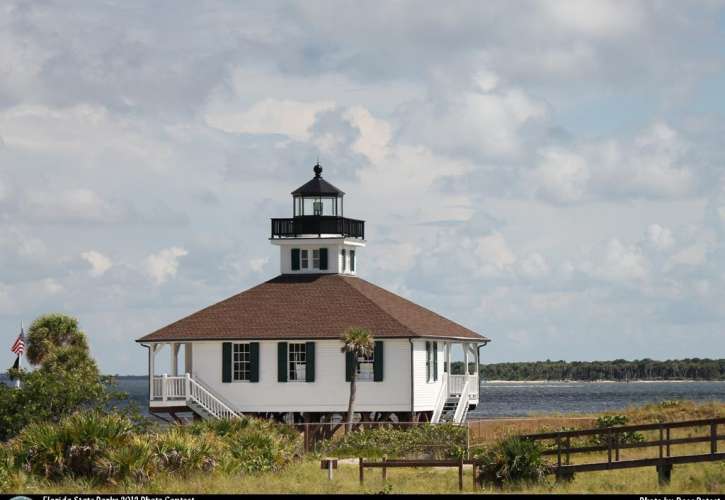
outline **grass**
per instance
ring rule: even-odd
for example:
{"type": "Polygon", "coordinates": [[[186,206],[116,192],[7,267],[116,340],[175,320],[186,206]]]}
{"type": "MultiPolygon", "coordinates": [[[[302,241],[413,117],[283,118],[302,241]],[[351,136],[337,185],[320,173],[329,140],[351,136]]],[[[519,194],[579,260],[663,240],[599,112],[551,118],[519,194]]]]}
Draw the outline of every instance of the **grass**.
{"type": "MultiPolygon", "coordinates": [[[[365,485],[360,485],[357,464],[340,462],[332,483],[327,481],[327,471],[320,469],[319,456],[305,455],[300,459],[289,463],[281,470],[254,472],[238,468],[217,467],[205,473],[203,465],[191,467],[182,475],[166,470],[152,475],[144,485],[132,480],[112,483],[86,478],[64,476],[54,481],[41,479],[37,476],[26,476],[23,484],[11,485],[6,492],[30,494],[66,493],[70,491],[104,494],[135,493],[139,494],[160,493],[300,493],[437,493],[448,494],[458,492],[457,469],[391,469],[388,473],[388,481],[383,483],[380,469],[365,469],[365,485]]],[[[572,482],[556,483],[554,478],[550,476],[540,483],[505,487],[499,491],[489,484],[477,492],[560,493],[697,493],[718,494],[725,490],[725,462],[696,464],[676,465],[672,473],[672,484],[662,488],[658,487],[657,474],[654,467],[577,474],[572,482]]],[[[631,424],[701,419],[725,416],[725,404],[713,402],[699,405],[688,401],[664,402],[617,412],[628,416],[631,424]]],[[[226,422],[211,423],[189,428],[186,433],[197,436],[208,426],[220,437],[226,436],[231,430],[226,422]]],[[[683,455],[709,452],[709,443],[678,445],[672,448],[672,455],[683,455]]],[[[657,447],[642,449],[622,450],[621,460],[658,456],[659,451],[657,447]]],[[[572,455],[572,464],[606,460],[606,453],[572,455]]],[[[673,438],[707,434],[709,427],[693,430],[688,429],[673,431],[673,438]]],[[[471,468],[464,470],[464,492],[473,492],[471,468]]],[[[245,435],[245,447],[263,437],[251,432],[245,435]]],[[[183,454],[182,444],[176,444],[170,441],[163,445],[183,454]]],[[[650,440],[656,435],[645,433],[650,440]]]]}
{"type": "MultiPolygon", "coordinates": [[[[168,475],[157,477],[145,486],[80,484],[72,479],[50,484],[31,483],[15,493],[33,494],[44,493],[64,493],[81,490],[87,493],[109,494],[132,493],[154,494],[163,493],[184,493],[189,494],[212,493],[296,493],[300,494],[311,493],[453,493],[458,492],[457,469],[391,469],[388,473],[388,481],[384,484],[378,469],[365,469],[365,484],[360,486],[357,465],[342,463],[334,473],[333,482],[328,482],[326,471],[320,469],[319,461],[308,458],[278,473],[270,472],[246,475],[214,475],[195,474],[185,479],[168,475]]],[[[725,463],[707,463],[702,464],[674,466],[671,485],[659,488],[654,467],[615,471],[608,471],[580,474],[570,483],[556,483],[553,477],[547,478],[543,483],[504,489],[503,492],[544,493],[720,493],[725,489],[725,463]]],[[[472,492],[471,468],[464,469],[464,492],[472,492]]],[[[487,487],[476,492],[487,493],[498,492],[492,487],[487,487]]]]}

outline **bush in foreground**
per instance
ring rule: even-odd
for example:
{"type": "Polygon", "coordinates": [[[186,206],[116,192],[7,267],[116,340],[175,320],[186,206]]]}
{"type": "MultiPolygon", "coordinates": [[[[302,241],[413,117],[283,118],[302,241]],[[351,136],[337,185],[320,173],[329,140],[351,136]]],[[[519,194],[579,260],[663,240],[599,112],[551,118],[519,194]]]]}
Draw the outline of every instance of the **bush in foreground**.
{"type": "Polygon", "coordinates": [[[69,478],[96,483],[124,484],[129,482],[146,483],[159,474],[186,478],[195,473],[205,473],[217,471],[228,474],[242,474],[281,469],[301,456],[301,443],[297,433],[277,425],[247,417],[227,421],[221,420],[202,422],[187,426],[175,426],[162,432],[147,432],[135,427],[130,419],[125,416],[95,410],[73,414],[57,423],[32,423],[12,440],[0,446],[0,490],[7,491],[18,488],[26,478],[57,483],[69,478]]]}
{"type": "Polygon", "coordinates": [[[546,475],[553,473],[554,467],[550,462],[543,458],[540,446],[531,441],[515,436],[502,441],[491,447],[486,449],[476,458],[480,471],[478,478],[480,483],[488,482],[500,487],[509,484],[536,482],[542,481],[546,475]]]}
{"type": "Polygon", "coordinates": [[[408,429],[390,429],[384,427],[354,432],[347,434],[342,437],[318,443],[317,448],[318,452],[336,456],[378,458],[386,454],[392,457],[421,458],[436,458],[440,459],[457,458],[463,456],[465,452],[467,433],[466,427],[450,423],[443,424],[421,424],[408,429]]]}

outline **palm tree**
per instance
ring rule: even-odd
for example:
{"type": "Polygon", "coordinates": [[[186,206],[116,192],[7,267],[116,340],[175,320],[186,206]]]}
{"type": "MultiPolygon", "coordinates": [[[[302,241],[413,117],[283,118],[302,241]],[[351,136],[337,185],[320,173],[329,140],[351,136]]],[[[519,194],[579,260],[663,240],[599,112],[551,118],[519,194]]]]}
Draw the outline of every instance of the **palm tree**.
{"type": "Polygon", "coordinates": [[[351,432],[356,390],[356,384],[358,368],[358,361],[360,357],[369,357],[374,353],[375,344],[371,333],[360,328],[350,328],[339,338],[343,344],[341,351],[343,353],[352,353],[351,379],[349,404],[346,419],[345,433],[351,432]]]}
{"type": "Polygon", "coordinates": [[[26,338],[26,354],[29,362],[34,365],[43,365],[57,348],[72,347],[88,352],[89,348],[86,336],[79,328],[78,319],[62,313],[43,314],[35,319],[29,328],[26,338]]]}

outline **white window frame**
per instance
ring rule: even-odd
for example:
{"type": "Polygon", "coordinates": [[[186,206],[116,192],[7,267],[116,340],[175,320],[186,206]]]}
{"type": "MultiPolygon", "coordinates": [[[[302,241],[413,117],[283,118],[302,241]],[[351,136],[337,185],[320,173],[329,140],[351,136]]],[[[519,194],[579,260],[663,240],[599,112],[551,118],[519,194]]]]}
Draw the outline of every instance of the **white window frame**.
{"type": "Polygon", "coordinates": [[[367,381],[374,382],[374,351],[368,356],[362,356],[358,357],[358,373],[357,380],[360,381],[369,382],[367,381]]]}
{"type": "Polygon", "coordinates": [[[347,253],[346,249],[343,248],[341,252],[342,260],[342,271],[345,272],[347,271],[347,253]]]}
{"type": "Polygon", "coordinates": [[[237,342],[232,344],[232,382],[247,383],[251,381],[251,343],[245,342],[237,342]],[[246,375],[246,378],[237,378],[238,374],[240,376],[246,375]]]}
{"type": "Polygon", "coordinates": [[[287,369],[288,381],[293,382],[306,382],[306,353],[306,342],[288,342],[287,369]],[[300,372],[300,366],[302,367],[300,372]]]}
{"type": "Polygon", "coordinates": [[[308,249],[301,249],[300,252],[300,269],[308,269],[309,263],[309,253],[308,249]]]}
{"type": "Polygon", "coordinates": [[[320,269],[320,249],[313,249],[312,252],[312,269],[320,269]]]}

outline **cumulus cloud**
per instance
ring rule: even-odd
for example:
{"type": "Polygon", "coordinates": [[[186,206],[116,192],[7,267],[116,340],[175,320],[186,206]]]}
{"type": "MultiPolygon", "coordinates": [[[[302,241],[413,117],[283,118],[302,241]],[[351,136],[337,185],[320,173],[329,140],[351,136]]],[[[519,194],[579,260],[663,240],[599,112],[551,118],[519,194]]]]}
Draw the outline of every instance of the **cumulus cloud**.
{"type": "Polygon", "coordinates": [[[269,218],[290,215],[290,191],[307,181],[319,153],[325,178],[345,191],[345,215],[366,220],[369,246],[358,254],[360,274],[495,339],[489,360],[555,357],[586,359],[623,356],[615,350],[626,344],[633,356],[703,355],[718,345],[725,285],[725,187],[723,169],[725,120],[716,104],[725,59],[710,48],[723,45],[719,3],[592,0],[494,3],[463,0],[452,7],[428,0],[349,2],[290,1],[253,5],[213,1],[169,9],[150,2],[134,13],[108,2],[95,5],[11,2],[0,13],[0,181],[0,327],[49,310],[68,310],[87,322],[104,370],[142,373],[132,339],[277,274],[277,253],[269,244],[269,218]]]}
{"type": "Polygon", "coordinates": [[[88,272],[88,275],[94,278],[101,277],[113,265],[110,259],[109,259],[100,253],[94,250],[81,253],[81,257],[90,263],[92,267],[88,272]]]}
{"type": "Polygon", "coordinates": [[[179,266],[179,259],[189,254],[184,248],[178,247],[172,247],[167,249],[162,250],[156,254],[150,255],[141,263],[141,270],[158,285],[164,283],[167,279],[176,277],[179,266]]]}

